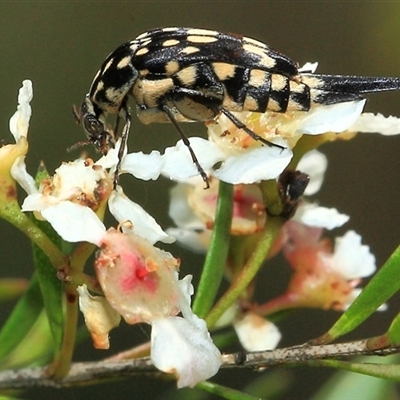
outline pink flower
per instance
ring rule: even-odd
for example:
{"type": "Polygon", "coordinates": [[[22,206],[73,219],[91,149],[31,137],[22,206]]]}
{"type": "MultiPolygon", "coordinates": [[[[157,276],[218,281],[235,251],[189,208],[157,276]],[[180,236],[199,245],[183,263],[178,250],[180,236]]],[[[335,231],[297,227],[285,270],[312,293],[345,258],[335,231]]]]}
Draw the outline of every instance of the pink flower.
{"type": "Polygon", "coordinates": [[[281,298],[290,298],[290,303],[295,307],[306,307],[343,310],[357,297],[359,291],[355,288],[363,278],[372,274],[376,270],[375,258],[370,252],[368,246],[361,244],[361,237],[353,231],[349,231],[342,237],[336,238],[334,249],[328,239],[321,239],[322,230],[303,226],[291,221],[286,226],[288,239],[283,251],[285,256],[293,268],[294,272],[286,292],[281,298]]]}
{"type": "Polygon", "coordinates": [[[114,229],[109,229],[100,242],[100,251],[95,262],[96,273],[105,295],[113,308],[130,324],[145,322],[149,323],[156,318],[177,315],[180,311],[178,305],[180,293],[178,285],[178,276],[179,260],[173,258],[171,254],[158,249],[139,236],[131,234],[125,234],[114,229]]]}

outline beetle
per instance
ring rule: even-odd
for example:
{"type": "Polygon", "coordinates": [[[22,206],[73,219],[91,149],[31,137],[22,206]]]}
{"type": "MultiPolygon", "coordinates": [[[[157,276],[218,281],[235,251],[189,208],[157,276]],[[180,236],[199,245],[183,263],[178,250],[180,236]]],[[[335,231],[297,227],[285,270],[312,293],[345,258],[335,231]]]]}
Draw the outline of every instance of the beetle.
{"type": "Polygon", "coordinates": [[[156,122],[172,122],[189,150],[193,161],[204,181],[208,184],[207,176],[198,161],[179,123],[191,121],[211,121],[222,113],[238,127],[255,139],[269,146],[283,147],[267,141],[252,131],[232,113],[242,111],[265,112],[308,111],[316,104],[328,105],[360,99],[366,93],[400,89],[400,78],[385,78],[299,73],[298,64],[261,42],[251,38],[206,29],[182,27],[169,27],[150,30],[123,44],[108,55],[94,79],[89,90],[75,116],[84,128],[89,141],[79,143],[92,143],[96,150],[105,154],[114,147],[120,118],[125,122],[121,135],[122,139],[114,181],[117,185],[121,161],[130,129],[131,117],[127,97],[132,96],[136,104],[138,119],[145,124],[156,122]],[[107,114],[117,114],[114,130],[106,127],[105,118],[107,114]]]}

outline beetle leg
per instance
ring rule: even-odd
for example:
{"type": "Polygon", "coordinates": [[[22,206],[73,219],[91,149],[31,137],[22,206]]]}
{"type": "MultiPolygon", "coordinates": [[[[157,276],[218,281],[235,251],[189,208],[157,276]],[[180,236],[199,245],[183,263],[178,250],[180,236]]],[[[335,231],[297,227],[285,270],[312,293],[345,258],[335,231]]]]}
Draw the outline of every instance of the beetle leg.
{"type": "Polygon", "coordinates": [[[201,166],[196,156],[194,151],[191,146],[189,140],[182,129],[181,128],[174,117],[173,113],[170,108],[166,105],[162,105],[162,109],[166,114],[170,120],[177,130],[183,142],[187,147],[191,156],[192,160],[196,167],[203,180],[205,183],[205,189],[208,189],[210,186],[208,177],[204,170],[201,166]]]}

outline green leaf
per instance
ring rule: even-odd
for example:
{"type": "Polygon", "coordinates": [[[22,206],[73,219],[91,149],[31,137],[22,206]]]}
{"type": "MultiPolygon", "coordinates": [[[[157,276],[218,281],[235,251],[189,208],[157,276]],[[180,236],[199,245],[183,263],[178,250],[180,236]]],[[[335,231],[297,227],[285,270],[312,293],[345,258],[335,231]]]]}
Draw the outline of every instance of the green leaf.
{"type": "MultiPolygon", "coordinates": [[[[48,257],[38,246],[33,243],[33,253],[35,265],[38,273],[39,282],[47,317],[52,335],[55,349],[60,349],[62,343],[64,323],[63,308],[63,286],[61,281],[57,276],[57,274],[48,257]]],[[[50,239],[57,247],[61,248],[61,240],[59,236],[47,222],[35,220],[34,222],[50,239]]]]}
{"type": "MultiPolygon", "coordinates": [[[[327,400],[352,399],[374,400],[379,399],[395,399],[399,396],[393,396],[396,392],[394,383],[387,380],[389,379],[396,380],[400,380],[400,370],[399,365],[389,364],[394,361],[393,357],[373,357],[372,360],[380,363],[379,364],[371,363],[361,363],[333,360],[321,360],[317,365],[344,369],[353,372],[357,372],[360,374],[349,373],[346,371],[341,371],[336,374],[313,397],[312,400],[318,400],[322,399],[327,400]]],[[[372,361],[370,356],[367,361],[372,361]]]]}
{"type": "Polygon", "coordinates": [[[0,280],[0,302],[3,302],[14,299],[22,295],[26,290],[29,284],[28,280],[17,278],[4,278],[0,280]]]}
{"type": "Polygon", "coordinates": [[[287,399],[287,393],[294,385],[294,376],[288,370],[284,369],[273,369],[256,377],[255,379],[244,387],[244,391],[260,398],[273,399],[287,399]]]}
{"type": "Polygon", "coordinates": [[[283,219],[279,217],[270,217],[263,231],[260,235],[257,245],[248,261],[229,288],[219,300],[210,312],[205,319],[209,328],[214,326],[214,325],[227,309],[243,294],[247,287],[253,280],[264,262],[278,233],[281,228],[283,223],[283,219]]]}
{"type": "Polygon", "coordinates": [[[243,392],[233,389],[214,383],[205,381],[196,385],[197,388],[200,388],[214,394],[219,396],[222,398],[230,400],[260,400],[260,397],[256,396],[249,395],[243,392]]]}
{"type": "MultiPolygon", "coordinates": [[[[34,262],[38,273],[39,281],[46,313],[53,339],[55,349],[60,349],[62,344],[64,323],[62,298],[63,300],[63,286],[61,281],[57,276],[56,272],[48,257],[39,246],[32,242],[34,262]]],[[[62,242],[60,237],[47,221],[43,221],[37,220],[31,213],[31,219],[51,241],[61,250],[62,242]]],[[[50,176],[42,160],[35,177],[35,181],[38,187],[42,181],[50,176]]]]}
{"type": "Polygon", "coordinates": [[[53,343],[49,327],[47,318],[43,310],[34,324],[27,334],[14,350],[4,359],[1,365],[2,369],[14,369],[21,368],[25,366],[41,366],[47,364],[51,359],[53,351],[53,343]]]}
{"type": "Polygon", "coordinates": [[[229,249],[230,235],[232,219],[233,201],[233,186],[221,181],[219,187],[218,199],[215,219],[211,242],[206,258],[201,277],[197,290],[196,297],[193,306],[193,310],[199,317],[204,318],[212,306],[218,291],[222,279],[228,253],[229,249]]]}
{"type": "Polygon", "coordinates": [[[387,337],[388,337],[390,344],[399,344],[400,342],[400,314],[397,314],[392,323],[387,333],[387,337]]]}
{"type": "Polygon", "coordinates": [[[37,274],[34,274],[29,287],[25,293],[14,308],[11,314],[2,328],[0,332],[0,360],[1,360],[13,351],[24,338],[31,329],[43,309],[43,300],[42,298],[37,274]]]}
{"type": "Polygon", "coordinates": [[[14,392],[15,394],[15,396],[11,394],[9,395],[1,395],[0,393],[0,400],[22,400],[22,397],[16,397],[19,392],[20,394],[20,391],[15,390],[10,393],[14,392]]]}
{"type": "Polygon", "coordinates": [[[328,342],[353,330],[364,321],[384,303],[400,289],[400,276],[399,272],[400,262],[400,245],[379,271],[374,276],[369,283],[355,300],[329,331],[320,339],[315,340],[318,342],[328,342]]]}

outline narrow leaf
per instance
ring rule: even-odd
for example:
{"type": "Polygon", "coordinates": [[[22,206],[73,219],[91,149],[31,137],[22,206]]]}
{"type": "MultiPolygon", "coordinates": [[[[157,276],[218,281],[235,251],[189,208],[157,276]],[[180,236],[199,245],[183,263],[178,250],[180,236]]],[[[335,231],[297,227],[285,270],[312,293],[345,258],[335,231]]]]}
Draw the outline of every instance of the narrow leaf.
{"type": "Polygon", "coordinates": [[[193,306],[193,310],[199,317],[204,318],[212,306],[220,285],[223,275],[229,248],[230,234],[232,220],[233,200],[233,186],[221,181],[219,187],[218,199],[215,219],[211,242],[206,258],[196,296],[193,306]]]}
{"type": "Polygon", "coordinates": [[[2,359],[12,352],[24,338],[31,329],[43,309],[43,300],[42,298],[37,275],[35,274],[32,279],[29,287],[25,293],[14,308],[11,314],[2,328],[0,332],[0,360],[2,359]]]}
{"type": "MultiPolygon", "coordinates": [[[[63,325],[64,321],[63,314],[63,306],[62,302],[63,296],[63,290],[62,283],[58,277],[48,257],[41,248],[33,243],[33,255],[43,299],[46,313],[54,343],[54,349],[61,349],[63,334],[63,325]]],[[[54,244],[61,250],[62,242],[60,237],[47,221],[38,221],[32,214],[31,219],[54,244]]],[[[34,180],[39,188],[41,181],[49,177],[49,175],[44,163],[41,162],[34,180]]]]}
{"type": "MultiPolygon", "coordinates": [[[[57,276],[56,272],[45,253],[37,246],[33,243],[33,252],[34,260],[37,271],[44,304],[48,320],[54,343],[55,349],[60,349],[62,343],[63,333],[63,325],[64,321],[63,314],[63,306],[62,302],[63,296],[63,288],[62,283],[57,276]]],[[[47,222],[39,221],[34,221],[43,232],[59,247],[61,246],[61,239],[47,222]]]]}
{"type": "Polygon", "coordinates": [[[28,333],[18,345],[3,361],[1,367],[4,369],[17,369],[26,366],[39,366],[47,364],[51,359],[53,351],[53,343],[49,327],[47,318],[43,310],[28,333]]]}
{"type": "Polygon", "coordinates": [[[253,396],[242,392],[237,390],[232,389],[212,382],[204,381],[195,386],[202,389],[219,396],[224,399],[233,400],[260,400],[260,397],[253,396]]]}
{"type": "Polygon", "coordinates": [[[392,323],[387,333],[387,336],[389,339],[390,344],[400,344],[400,314],[397,314],[392,323]]]}
{"type": "Polygon", "coordinates": [[[330,341],[353,330],[369,317],[376,310],[400,289],[400,276],[399,272],[400,262],[400,245],[379,271],[378,271],[356,299],[328,332],[323,337],[323,342],[330,341]]]}
{"type": "Polygon", "coordinates": [[[0,280],[0,302],[3,302],[15,299],[23,294],[27,288],[29,283],[27,280],[18,278],[4,278],[0,280]]]}
{"type": "Polygon", "coordinates": [[[317,366],[323,366],[343,369],[359,374],[350,374],[344,371],[338,373],[312,398],[315,400],[320,399],[331,400],[344,398],[369,400],[393,398],[388,393],[393,393],[395,387],[393,381],[400,381],[400,369],[398,364],[392,364],[399,357],[379,357],[368,358],[368,361],[373,361],[374,363],[370,362],[366,363],[341,361],[337,360],[321,360],[317,362],[317,366]]]}

